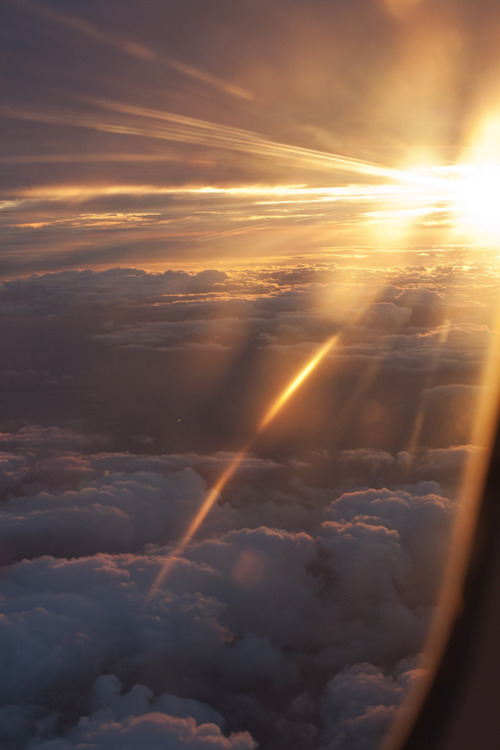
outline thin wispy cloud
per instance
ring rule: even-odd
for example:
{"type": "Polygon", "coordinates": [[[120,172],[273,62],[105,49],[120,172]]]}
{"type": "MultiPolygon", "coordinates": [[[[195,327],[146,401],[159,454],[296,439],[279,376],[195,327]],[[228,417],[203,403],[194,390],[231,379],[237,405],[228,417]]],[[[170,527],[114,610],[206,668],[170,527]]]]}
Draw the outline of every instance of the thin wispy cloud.
{"type": "Polygon", "coordinates": [[[255,97],[252,92],[233,84],[205,71],[199,69],[182,61],[155,52],[152,48],[131,39],[127,39],[96,26],[84,20],[65,12],[57,11],[41,2],[34,3],[29,0],[6,0],[35,14],[41,15],[54,23],[72,30],[92,41],[106,46],[137,59],[163,66],[180,73],[184,76],[206,84],[230,95],[242,99],[251,100],[255,97]]]}

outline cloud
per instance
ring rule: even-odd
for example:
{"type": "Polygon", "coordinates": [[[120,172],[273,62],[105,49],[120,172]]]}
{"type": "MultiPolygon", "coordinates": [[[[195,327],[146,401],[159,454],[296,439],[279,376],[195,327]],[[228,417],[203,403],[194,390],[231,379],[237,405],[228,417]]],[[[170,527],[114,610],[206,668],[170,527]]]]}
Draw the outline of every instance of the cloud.
{"type": "Polygon", "coordinates": [[[126,300],[130,303],[145,301],[152,305],[167,294],[187,294],[211,291],[227,279],[226,272],[215,270],[204,270],[194,274],[178,271],[167,270],[163,273],[150,273],[134,268],[112,268],[105,271],[97,272],[91,270],[79,271],[64,271],[57,273],[32,276],[26,279],[16,279],[4,281],[1,287],[1,299],[4,304],[19,305],[27,303],[31,306],[50,308],[67,308],[77,303],[81,305],[105,305],[122,303],[126,300]]]}
{"type": "Polygon", "coordinates": [[[0,622],[0,735],[8,750],[265,750],[374,750],[412,682],[419,679],[418,657],[437,603],[439,580],[466,461],[481,449],[471,443],[471,428],[484,365],[492,340],[498,286],[490,248],[439,246],[435,239],[454,227],[449,202],[424,194],[424,217],[404,219],[400,247],[385,244],[396,217],[422,201],[416,182],[408,190],[392,166],[428,161],[421,144],[457,160],[498,87],[498,10],[493,3],[437,0],[434,4],[337,0],[207,3],[165,0],[74,3],[76,16],[57,10],[63,3],[4,2],[2,33],[6,71],[2,105],[3,171],[0,271],[8,278],[0,285],[2,433],[0,437],[0,540],[2,615],[0,622]],[[204,498],[248,441],[252,446],[198,531],[174,561],[172,553],[204,498]],[[265,413],[294,376],[334,334],[339,340],[265,432],[254,434],[265,413]],[[154,583],[167,564],[168,573],[155,591],[154,583]]]}
{"type": "MultiPolygon", "coordinates": [[[[416,486],[412,493],[404,490],[368,490],[346,493],[333,502],[328,509],[328,514],[334,521],[334,529],[347,528],[348,534],[361,541],[364,535],[378,535],[384,552],[381,564],[393,566],[392,577],[398,586],[398,598],[411,603],[414,596],[417,600],[430,602],[434,600],[439,590],[439,578],[434,571],[443,570],[447,552],[446,545],[441,544],[443,539],[449,538],[456,509],[454,503],[436,493],[438,486],[434,483],[424,483],[416,486]],[[389,550],[394,541],[398,549],[404,549],[406,555],[398,559],[390,557],[389,550]],[[349,530],[353,523],[353,531],[349,530]]],[[[368,578],[361,578],[362,585],[375,586],[387,579],[384,575],[377,577],[376,564],[373,559],[368,578]]]]}
{"type": "Polygon", "coordinates": [[[152,473],[118,474],[101,476],[98,480],[81,481],[79,491],[72,490],[56,495],[44,492],[7,502],[3,507],[2,514],[5,524],[1,537],[3,564],[23,557],[47,554],[70,557],[99,552],[115,553],[141,549],[149,542],[165,542],[180,535],[202,501],[204,489],[201,477],[187,469],[166,477],[152,473]]]}
{"type": "Polygon", "coordinates": [[[88,743],[97,748],[125,748],[132,750],[147,747],[151,749],[169,747],[178,749],[201,750],[212,748],[219,750],[254,750],[256,744],[247,732],[232,733],[227,737],[222,732],[224,718],[208,706],[194,700],[182,698],[166,693],[155,699],[152,690],[142,685],[134,685],[126,694],[121,694],[122,684],[114,674],[100,676],[94,684],[91,702],[93,710],[89,717],[82,718],[67,739],[32,742],[27,747],[40,750],[68,750],[88,743]]]}
{"type": "Polygon", "coordinates": [[[184,719],[170,716],[164,712],[152,712],[146,715],[128,717],[120,722],[96,719],[80,722],[78,729],[72,733],[75,740],[58,740],[28,745],[30,750],[71,750],[75,748],[90,745],[97,750],[138,750],[145,747],[155,750],[162,750],[167,746],[173,750],[254,750],[257,746],[248,733],[244,732],[231,734],[228,738],[224,736],[216,725],[212,724],[197,725],[193,718],[189,717],[184,719]]]}
{"type": "MultiPolygon", "coordinates": [[[[254,486],[253,494],[236,486],[173,567],[162,590],[149,602],[149,591],[171,548],[157,539],[158,529],[173,541],[183,531],[181,501],[202,497],[203,483],[197,471],[219,472],[228,456],[159,456],[92,453],[72,456],[90,477],[79,491],[65,489],[10,496],[3,507],[6,545],[10,538],[15,559],[29,557],[4,569],[5,616],[2,625],[3,719],[13,742],[35,748],[68,748],[90,741],[105,749],[118,742],[183,742],[195,748],[209,736],[215,747],[251,747],[257,739],[266,747],[284,747],[297,735],[304,748],[315,746],[321,737],[365,736],[365,727],[385,727],[404,691],[386,688],[394,678],[391,665],[419,652],[436,599],[435,580],[454,506],[425,483],[412,490],[365,490],[328,500],[328,491],[311,515],[308,534],[301,529],[302,521],[316,502],[304,486],[277,492],[261,477],[281,476],[282,467],[249,457],[243,486],[254,486]],[[330,708],[332,675],[362,668],[378,675],[370,700],[347,730],[348,693],[337,714],[330,708]],[[65,510],[77,517],[74,527],[65,510]]],[[[33,445],[44,446],[31,429],[29,438],[22,432],[28,463],[33,460],[33,445]]],[[[69,480],[61,456],[47,475],[53,484],[57,462],[61,463],[63,485],[69,480]]],[[[51,436],[57,446],[58,433],[45,433],[49,450],[51,436]]],[[[79,470],[71,479],[81,483],[79,470]]]]}
{"type": "Polygon", "coordinates": [[[360,750],[368,746],[376,747],[382,740],[387,729],[396,714],[395,707],[409,690],[411,683],[419,677],[419,670],[406,662],[400,662],[392,674],[388,675],[369,664],[360,664],[342,671],[328,682],[322,705],[322,711],[326,725],[320,741],[320,747],[335,750],[348,746],[354,750],[360,750]]]}
{"type": "Polygon", "coordinates": [[[0,727],[14,749],[70,750],[86,743],[102,748],[150,746],[244,748],[311,750],[345,745],[368,750],[387,727],[411,681],[434,609],[461,476],[468,458],[479,450],[467,440],[472,413],[463,411],[478,395],[475,378],[489,344],[487,304],[481,302],[486,278],[479,275],[466,294],[445,273],[441,284],[417,296],[413,289],[428,285],[427,271],[416,269],[389,278],[383,274],[362,315],[354,317],[352,300],[366,299],[353,271],[253,268],[249,271],[153,274],[132,269],[48,274],[4,283],[0,291],[0,307],[6,322],[3,338],[6,421],[0,438],[2,587],[4,607],[0,651],[2,673],[0,727]],[[335,332],[341,339],[265,434],[259,435],[192,540],[174,562],[172,552],[205,497],[248,440],[269,404],[325,340],[335,332]],[[465,417],[459,435],[452,431],[457,407],[465,417]],[[166,563],[170,567],[161,587],[150,593],[166,563]]]}
{"type": "MultiPolygon", "coordinates": [[[[319,269],[317,276],[304,269],[291,287],[289,270],[252,269],[252,273],[210,271],[191,274],[178,271],[158,274],[129,269],[56,273],[5,282],[0,291],[0,306],[7,322],[1,340],[7,366],[1,375],[8,395],[5,414],[14,427],[34,421],[102,435],[116,434],[116,424],[121,424],[119,448],[135,451],[145,444],[158,453],[229,450],[248,439],[258,413],[263,413],[293,371],[297,371],[323,342],[339,332],[339,342],[315,373],[315,389],[306,384],[272,430],[282,430],[296,456],[304,458],[308,446],[321,448],[332,439],[332,424],[337,425],[336,446],[341,449],[369,447],[392,452],[406,448],[402,434],[427,403],[422,392],[446,384],[470,386],[477,382],[492,337],[486,324],[488,303],[480,303],[487,280],[480,272],[465,296],[461,285],[452,286],[449,278],[444,279],[440,291],[407,289],[403,275],[390,285],[382,274],[379,287],[372,285],[371,302],[360,316],[353,311],[363,291],[355,272],[319,269]],[[16,340],[35,336],[37,346],[19,349],[16,340]],[[481,311],[482,323],[470,322],[471,301],[481,311]],[[303,428],[299,434],[287,421],[288,415],[297,421],[296,409],[303,428]]],[[[426,418],[418,438],[423,445],[447,448],[449,433],[435,430],[426,418]]],[[[469,443],[470,409],[456,442],[469,443]]],[[[425,284],[428,274],[420,272],[425,284]]]]}

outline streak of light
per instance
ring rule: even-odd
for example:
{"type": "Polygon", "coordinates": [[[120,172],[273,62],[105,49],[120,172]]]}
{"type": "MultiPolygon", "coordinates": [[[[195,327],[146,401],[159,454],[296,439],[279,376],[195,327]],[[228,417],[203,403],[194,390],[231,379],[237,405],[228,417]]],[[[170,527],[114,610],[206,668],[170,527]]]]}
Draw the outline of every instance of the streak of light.
{"type": "Polygon", "coordinates": [[[45,186],[20,189],[18,195],[31,199],[56,200],[86,199],[110,196],[126,196],[131,195],[152,196],[171,195],[184,197],[189,196],[213,198],[222,197],[253,198],[255,205],[266,205],[275,206],[279,204],[293,205],[307,203],[320,203],[342,201],[384,200],[398,196],[400,192],[399,188],[388,186],[348,185],[340,187],[310,187],[306,185],[255,185],[216,187],[210,185],[202,186],[162,186],[138,184],[116,185],[80,185],[45,186]],[[287,198],[286,200],[275,200],[280,197],[287,198]],[[274,200],[261,200],[261,198],[269,198],[274,200]]]}
{"type": "Polygon", "coordinates": [[[363,214],[366,219],[376,219],[380,221],[385,221],[404,218],[412,219],[417,219],[432,214],[448,213],[451,208],[447,205],[438,206],[431,198],[425,205],[407,209],[395,208],[391,210],[386,210],[368,211],[363,214]]]}
{"type": "Polygon", "coordinates": [[[6,210],[20,206],[23,202],[19,200],[3,200],[5,201],[0,201],[0,210],[6,210]]]}
{"type": "Polygon", "coordinates": [[[181,61],[170,58],[160,57],[157,55],[154,59],[158,59],[168,66],[187,76],[209,84],[237,97],[248,100],[253,100],[255,97],[253,93],[248,90],[225,81],[207,72],[186,64],[181,61]]]}
{"type": "MultiPolygon", "coordinates": [[[[391,198],[399,203],[405,200],[422,205],[432,211],[434,206],[448,197],[452,180],[448,174],[441,174],[434,171],[412,170],[407,171],[389,168],[351,157],[280,143],[253,132],[174,113],[154,110],[122,103],[94,99],[88,102],[108,111],[100,114],[64,110],[40,112],[6,105],[0,108],[0,114],[12,118],[47,123],[54,123],[125,135],[132,135],[144,138],[186,143],[218,148],[267,158],[276,163],[285,161],[304,168],[326,171],[331,174],[335,171],[378,178],[390,184],[373,186],[345,185],[339,188],[309,188],[303,185],[289,186],[283,196],[298,197],[302,189],[311,198],[320,201],[340,200],[344,198],[374,197],[378,200],[391,198]]],[[[251,195],[255,187],[218,188],[213,186],[205,186],[199,191],[216,194],[221,191],[225,194],[251,195]]],[[[279,197],[280,186],[268,188],[259,188],[255,195],[279,197]]],[[[104,189],[106,193],[126,192],[123,187],[110,186],[104,189]]],[[[86,189],[81,187],[73,188],[69,187],[64,189],[81,192],[86,189]]],[[[72,197],[67,192],[65,198],[72,197]]]]}
{"type": "MultiPolygon", "coordinates": [[[[343,187],[313,187],[306,185],[267,185],[257,184],[216,187],[212,185],[193,185],[175,186],[132,184],[126,185],[68,184],[62,185],[47,185],[20,189],[7,197],[19,199],[17,203],[5,204],[8,209],[21,212],[32,208],[35,203],[80,203],[110,197],[119,199],[146,197],[152,199],[172,197],[190,203],[189,211],[198,217],[223,217],[225,225],[245,224],[245,231],[257,231],[258,227],[269,229],[271,223],[282,225],[282,220],[286,219],[290,228],[292,222],[313,222],[325,225],[336,223],[338,231],[338,217],[326,212],[335,206],[344,211],[347,205],[361,205],[361,211],[351,214],[351,225],[354,218],[359,222],[366,221],[365,205],[386,205],[388,200],[401,200],[400,188],[392,186],[350,184],[343,187]]],[[[156,213],[156,223],[171,222],[176,220],[182,204],[169,202],[158,212],[151,211],[147,212],[151,218],[156,213]]],[[[232,236],[233,228],[223,232],[219,226],[217,232],[202,230],[197,224],[201,242],[214,237],[232,236]]],[[[64,223],[69,222],[76,227],[82,225],[80,210],[76,216],[64,216],[64,223]]],[[[130,215],[139,216],[141,212],[117,210],[112,213],[125,217],[130,215]]],[[[119,222],[114,220],[115,227],[119,227],[119,222]]],[[[101,212],[108,217],[110,212],[101,212]]]]}
{"type": "Polygon", "coordinates": [[[330,338],[323,344],[306,365],[292,380],[289,384],[272,404],[261,421],[253,437],[236,455],[206,496],[200,508],[194,517],[183,535],[157,575],[153,583],[147,599],[148,603],[164,581],[176,560],[180,557],[219,497],[221,492],[234,475],[243,460],[247,455],[254,441],[266,428],[284,406],[292,395],[317,366],[338,340],[339,333],[330,338]]]}
{"type": "Polygon", "coordinates": [[[265,414],[258,427],[257,434],[260,434],[272,421],[297,389],[311,373],[325,356],[337,342],[340,334],[336,334],[327,340],[308,363],[296,376],[276,399],[265,414]]]}
{"type": "Polygon", "coordinates": [[[137,59],[163,65],[177,71],[187,77],[205,83],[236,97],[249,100],[254,100],[254,94],[246,89],[242,88],[200,69],[173,58],[158,54],[151,48],[128,39],[124,39],[116,34],[99,28],[88,22],[67,13],[57,12],[40,2],[34,3],[29,0],[7,0],[16,5],[30,10],[49,19],[53,22],[64,26],[96,42],[118,50],[137,59]]]}
{"type": "MultiPolygon", "coordinates": [[[[400,170],[384,167],[367,161],[328,152],[294,146],[273,141],[250,131],[214,123],[173,113],[117,102],[99,99],[91,100],[105,109],[122,113],[170,123],[182,126],[202,129],[207,139],[211,137],[222,137],[221,145],[232,146],[240,149],[244,142],[249,153],[260,155],[277,157],[281,155],[306,160],[312,163],[318,162],[333,167],[356,173],[395,179],[402,176],[400,170]]],[[[427,182],[432,181],[440,184],[442,180],[438,177],[433,177],[417,171],[411,173],[403,173],[407,178],[417,182],[427,182]]]]}
{"type": "Polygon", "coordinates": [[[397,732],[404,729],[406,721],[413,721],[421,707],[449,642],[450,633],[459,616],[463,613],[465,578],[467,571],[476,564],[471,555],[476,535],[482,496],[487,475],[488,466],[495,441],[495,435],[500,404],[500,308],[497,307],[491,330],[495,333],[483,369],[480,390],[476,409],[471,445],[482,447],[466,461],[464,477],[461,482],[461,494],[458,505],[459,511],[454,526],[452,537],[448,544],[449,552],[442,580],[438,606],[432,620],[430,629],[422,651],[425,658],[424,664],[429,665],[428,676],[421,684],[421,688],[410,695],[412,702],[407,705],[406,712],[401,714],[403,722],[400,726],[396,725],[395,731],[383,749],[399,747],[400,743],[394,744],[391,739],[400,739],[397,732]]]}
{"type": "Polygon", "coordinates": [[[173,564],[182,554],[192,538],[208,514],[219,497],[221,492],[233,476],[243,460],[246,456],[251,446],[250,441],[233,459],[204,499],[203,503],[174,549],[157,575],[154,581],[148,596],[148,601],[150,601],[165,579],[169,572],[173,564]]]}
{"type": "Polygon", "coordinates": [[[439,175],[404,172],[351,157],[291,145],[275,141],[253,132],[175,113],[153,110],[117,102],[93,99],[88,102],[114,113],[139,118],[139,122],[107,119],[105,115],[98,116],[84,112],[64,109],[40,111],[6,105],[0,107],[0,114],[6,117],[36,122],[71,126],[116,134],[140,136],[144,138],[179,142],[214,147],[280,160],[288,160],[295,164],[328,171],[336,170],[369,176],[374,176],[394,181],[405,181],[410,184],[426,186],[441,186],[447,180],[439,175]]]}

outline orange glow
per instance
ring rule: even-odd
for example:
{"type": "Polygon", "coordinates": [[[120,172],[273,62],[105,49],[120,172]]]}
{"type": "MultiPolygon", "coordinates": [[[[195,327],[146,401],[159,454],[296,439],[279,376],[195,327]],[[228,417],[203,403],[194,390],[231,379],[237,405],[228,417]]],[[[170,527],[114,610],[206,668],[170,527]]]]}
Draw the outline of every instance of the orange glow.
{"type": "Polygon", "coordinates": [[[290,397],[316,367],[323,358],[332,348],[340,336],[336,334],[325,343],[308,363],[290,383],[273,403],[266,413],[257,430],[257,434],[261,433],[271,422],[286,403],[290,397]]]}
{"type": "MultiPolygon", "coordinates": [[[[196,532],[212,507],[218,498],[223,489],[233,476],[237,469],[248,452],[250,445],[248,445],[240,451],[222,474],[217,482],[207,495],[201,507],[193,519],[180,543],[183,549],[196,532]]],[[[176,550],[178,555],[183,550],[176,550]]]]}
{"type": "Polygon", "coordinates": [[[398,19],[402,19],[405,18],[415,10],[421,0],[382,0],[382,5],[388,13],[398,19]]]}
{"type": "Polygon", "coordinates": [[[457,195],[457,210],[459,214],[459,224],[477,238],[496,239],[500,238],[500,214],[499,207],[500,175],[500,166],[492,164],[486,165],[473,165],[464,167],[458,174],[456,187],[457,195]]]}
{"type": "MultiPolygon", "coordinates": [[[[463,593],[465,576],[473,543],[484,484],[496,430],[500,403],[500,343],[499,339],[500,323],[500,310],[497,309],[492,329],[496,332],[484,364],[471,441],[471,445],[483,447],[467,461],[462,482],[458,516],[453,531],[449,554],[444,573],[438,607],[434,616],[423,652],[424,656],[423,664],[428,668],[424,678],[408,695],[406,701],[380,750],[396,750],[402,746],[423,705],[445,650],[452,627],[463,609],[463,593]]],[[[445,341],[445,329],[440,343],[445,341]]]]}
{"type": "Polygon", "coordinates": [[[182,554],[219,497],[221,492],[234,475],[243,460],[247,455],[255,438],[266,428],[286,403],[294,392],[303,382],[332,348],[339,338],[338,333],[326,341],[308,363],[291,382],[274,402],[267,412],[256,431],[254,436],[234,458],[205,497],[203,503],[174,549],[165,562],[154,581],[148,597],[148,602],[163,583],[173,564],[182,554]]]}
{"type": "Polygon", "coordinates": [[[0,107],[0,114],[5,117],[41,123],[65,125],[121,135],[134,135],[156,140],[194,144],[210,147],[221,147],[227,150],[265,157],[323,171],[337,170],[399,182],[407,176],[400,170],[379,165],[369,161],[314,149],[289,145],[266,137],[254,132],[172,112],[139,107],[124,103],[93,98],[89,103],[105,111],[98,117],[77,110],[55,109],[40,111],[5,105],[0,107]]]}

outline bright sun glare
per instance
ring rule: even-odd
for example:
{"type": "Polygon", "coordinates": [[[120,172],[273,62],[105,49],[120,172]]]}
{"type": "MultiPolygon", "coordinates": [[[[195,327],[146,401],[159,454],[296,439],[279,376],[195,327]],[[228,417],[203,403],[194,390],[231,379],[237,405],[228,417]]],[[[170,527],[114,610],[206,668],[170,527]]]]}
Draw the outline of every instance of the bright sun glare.
{"type": "Polygon", "coordinates": [[[436,166],[410,169],[399,174],[398,179],[401,190],[397,206],[394,212],[393,221],[397,220],[398,215],[403,218],[413,215],[419,219],[438,213],[450,215],[451,221],[451,233],[475,242],[496,243],[500,242],[500,161],[456,164],[452,166],[436,166]]]}
{"type": "Polygon", "coordinates": [[[500,237],[500,165],[467,165],[456,169],[456,207],[464,227],[472,230],[476,235],[494,238],[500,237]]]}

